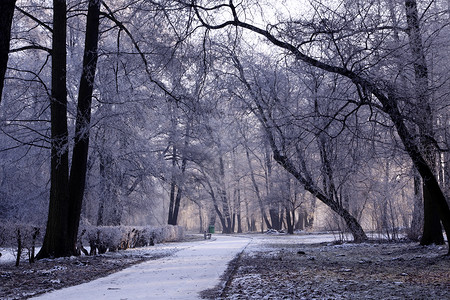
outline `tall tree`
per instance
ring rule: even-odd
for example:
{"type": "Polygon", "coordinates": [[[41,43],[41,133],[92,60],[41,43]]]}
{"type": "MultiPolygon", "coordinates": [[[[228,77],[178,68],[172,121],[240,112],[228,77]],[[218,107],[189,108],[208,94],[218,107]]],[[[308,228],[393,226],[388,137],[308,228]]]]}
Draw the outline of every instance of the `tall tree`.
{"type": "MultiPolygon", "coordinates": [[[[435,134],[433,128],[433,114],[430,103],[429,75],[420,29],[420,24],[416,0],[405,0],[405,12],[407,23],[407,30],[413,62],[415,82],[415,89],[416,99],[415,103],[416,109],[416,122],[419,129],[420,140],[419,141],[423,155],[432,172],[436,173],[436,151],[433,142],[435,134]]],[[[442,233],[442,228],[439,219],[438,207],[433,200],[427,185],[424,184],[423,188],[424,206],[424,219],[423,234],[420,242],[422,245],[437,244],[444,244],[444,239],[442,233]]]]}
{"type": "Polygon", "coordinates": [[[69,201],[70,204],[68,221],[69,225],[69,234],[68,238],[72,243],[76,242],[86,181],[87,164],[88,158],[91,115],[91,107],[98,55],[99,26],[100,8],[100,0],[89,0],[86,25],[85,46],[83,60],[83,66],[78,95],[77,112],[75,130],[75,135],[69,181],[69,192],[70,190],[69,201]]]}
{"type": "Polygon", "coordinates": [[[180,154],[177,154],[177,147],[175,143],[171,146],[173,147],[171,161],[172,159],[172,173],[171,186],[169,207],[168,222],[169,225],[177,225],[178,221],[178,217],[180,208],[181,199],[183,192],[184,188],[185,174],[188,161],[187,154],[187,149],[189,145],[189,141],[191,122],[192,121],[188,120],[186,126],[186,131],[184,137],[184,144],[180,154]],[[177,163],[180,155],[181,157],[181,164],[179,172],[176,171],[177,163]]]}
{"type": "Polygon", "coordinates": [[[49,257],[55,257],[70,256],[74,254],[74,243],[67,238],[69,235],[68,219],[70,206],[69,205],[69,190],[68,188],[69,178],[68,170],[69,166],[68,151],[69,153],[67,118],[67,98],[66,75],[66,24],[67,20],[66,13],[67,8],[65,0],[53,0],[53,28],[52,51],[52,83],[50,104],[51,114],[51,178],[49,211],[45,236],[43,245],[37,256],[38,259],[49,257]]]}
{"type": "Polygon", "coordinates": [[[78,229],[85,184],[89,137],[91,103],[97,58],[98,31],[100,6],[98,0],[91,0],[89,4],[86,29],[86,35],[82,74],[80,83],[78,99],[78,108],[75,133],[75,142],[73,153],[72,166],[69,180],[69,164],[68,155],[69,149],[67,119],[66,55],[66,2],[62,0],[54,0],[54,4],[52,55],[52,86],[51,111],[52,150],[51,165],[51,185],[49,211],[46,232],[43,245],[37,256],[38,259],[50,257],[58,257],[75,255],[78,229]]]}

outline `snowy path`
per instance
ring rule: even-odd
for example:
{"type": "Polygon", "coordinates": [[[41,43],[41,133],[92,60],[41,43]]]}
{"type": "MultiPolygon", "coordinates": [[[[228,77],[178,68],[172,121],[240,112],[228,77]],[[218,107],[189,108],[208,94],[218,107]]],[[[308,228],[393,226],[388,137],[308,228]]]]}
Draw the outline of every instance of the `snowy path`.
{"type": "Polygon", "coordinates": [[[66,300],[77,299],[97,299],[120,300],[131,299],[200,299],[197,293],[213,287],[220,283],[220,277],[225,271],[229,262],[248,245],[251,239],[238,237],[215,235],[212,240],[196,243],[192,246],[180,251],[169,257],[145,262],[91,282],[67,288],[42,295],[32,299],[62,299],[66,300]]]}

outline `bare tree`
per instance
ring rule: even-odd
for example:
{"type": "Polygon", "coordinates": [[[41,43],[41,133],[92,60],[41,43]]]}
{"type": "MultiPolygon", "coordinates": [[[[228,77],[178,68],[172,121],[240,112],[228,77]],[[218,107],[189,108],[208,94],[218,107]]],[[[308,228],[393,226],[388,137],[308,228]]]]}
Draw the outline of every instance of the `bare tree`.
{"type": "MultiPolygon", "coordinates": [[[[415,0],[406,0],[404,5],[407,23],[407,31],[409,38],[410,50],[412,55],[414,71],[416,102],[415,106],[417,115],[415,117],[419,130],[421,151],[432,172],[436,173],[436,151],[433,140],[435,136],[433,126],[433,114],[430,103],[429,75],[425,55],[420,28],[417,4],[415,0]]],[[[421,240],[421,245],[438,244],[444,244],[441,225],[439,221],[438,205],[431,199],[432,195],[428,189],[428,187],[425,183],[423,187],[424,205],[424,221],[423,234],[421,240]]]]}
{"type": "Polygon", "coordinates": [[[66,13],[67,9],[65,0],[55,0],[53,3],[53,28],[52,51],[52,87],[50,103],[51,105],[51,135],[52,141],[51,152],[51,180],[49,212],[43,246],[37,255],[38,259],[50,257],[72,256],[75,252],[75,241],[68,240],[69,232],[69,226],[68,222],[69,214],[69,192],[68,187],[69,179],[68,168],[69,170],[68,145],[67,108],[66,65],[66,24],[67,20],[66,13]]]}
{"type": "Polygon", "coordinates": [[[100,4],[98,0],[93,0],[89,2],[86,30],[84,58],[78,98],[78,108],[75,133],[75,143],[73,151],[72,165],[69,178],[67,110],[66,61],[66,1],[54,0],[53,36],[52,55],[53,55],[52,74],[51,122],[52,126],[51,188],[49,210],[46,232],[43,245],[37,256],[38,259],[53,257],[70,256],[76,254],[76,244],[86,177],[92,95],[97,59],[97,48],[99,33],[99,26],[100,4]]]}
{"type": "Polygon", "coordinates": [[[79,225],[82,205],[85,190],[90,133],[91,119],[91,108],[98,55],[99,28],[100,4],[100,0],[91,0],[88,5],[88,9],[86,25],[85,46],[83,60],[83,68],[79,88],[77,112],[75,130],[75,139],[73,149],[70,173],[69,182],[69,189],[70,193],[69,198],[70,203],[69,234],[69,239],[73,241],[77,240],[78,229],[79,225]]]}
{"type": "MultiPolygon", "coordinates": [[[[438,208],[440,218],[448,236],[450,232],[450,211],[444,195],[436,177],[424,154],[417,143],[413,134],[406,124],[400,109],[401,97],[396,86],[361,71],[352,69],[341,53],[337,52],[337,59],[341,59],[342,64],[334,63],[316,58],[300,47],[304,44],[300,42],[300,46],[290,41],[294,36],[290,35],[279,26],[270,26],[264,29],[241,20],[236,6],[233,1],[210,7],[203,6],[197,1],[192,1],[188,4],[193,9],[202,25],[209,30],[217,30],[232,26],[249,30],[264,38],[272,44],[288,52],[297,60],[306,64],[343,77],[351,81],[360,93],[362,105],[370,105],[378,108],[389,116],[407,152],[421,176],[432,200],[438,208]],[[205,13],[209,14],[213,11],[228,8],[231,19],[218,23],[210,23],[211,18],[205,19],[205,13]],[[374,101],[378,101],[382,105],[377,105],[374,101]]],[[[315,31],[312,35],[323,32],[326,40],[334,41],[336,29],[326,19],[322,19],[322,24],[313,24],[315,31]]],[[[285,153],[279,152],[274,156],[277,161],[288,169],[292,169],[286,158],[285,153]]],[[[289,22],[280,24],[293,25],[302,24],[301,22],[289,22]]],[[[309,28],[306,22],[305,29],[309,28]]],[[[301,34],[296,39],[302,38],[301,34]]]]}

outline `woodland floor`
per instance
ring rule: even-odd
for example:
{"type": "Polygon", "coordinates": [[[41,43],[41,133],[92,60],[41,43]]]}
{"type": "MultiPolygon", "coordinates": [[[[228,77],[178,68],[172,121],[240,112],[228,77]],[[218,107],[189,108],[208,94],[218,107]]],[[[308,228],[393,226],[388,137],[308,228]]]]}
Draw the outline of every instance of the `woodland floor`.
{"type": "Polygon", "coordinates": [[[433,246],[423,247],[411,242],[353,244],[349,243],[339,245],[331,243],[307,244],[296,243],[283,237],[273,237],[269,238],[254,240],[241,255],[232,262],[229,267],[226,287],[204,291],[203,296],[210,299],[450,299],[450,256],[445,256],[447,249],[443,246],[433,246]]]}
{"type": "MultiPolygon", "coordinates": [[[[306,244],[291,236],[283,236],[255,235],[245,250],[234,260],[230,263],[228,270],[223,276],[224,284],[219,287],[203,292],[202,297],[210,299],[450,299],[450,257],[445,255],[447,251],[446,247],[440,246],[423,247],[411,242],[386,243],[342,244],[324,243],[306,244]]],[[[18,268],[11,264],[0,264],[0,299],[26,299],[33,295],[93,280],[146,260],[162,258],[180,250],[172,247],[170,251],[153,251],[151,255],[146,252],[137,252],[133,255],[107,255],[88,257],[84,256],[53,260],[42,260],[30,265],[24,261],[18,268]]]]}

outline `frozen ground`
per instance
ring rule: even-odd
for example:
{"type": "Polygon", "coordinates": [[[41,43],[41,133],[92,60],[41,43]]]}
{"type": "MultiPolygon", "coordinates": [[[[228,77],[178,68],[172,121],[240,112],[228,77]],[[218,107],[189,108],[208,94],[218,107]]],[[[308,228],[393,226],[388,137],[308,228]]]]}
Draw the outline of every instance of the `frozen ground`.
{"type": "Polygon", "coordinates": [[[82,257],[40,261],[32,265],[23,262],[19,268],[15,268],[12,262],[0,264],[0,299],[24,299],[41,294],[38,299],[199,299],[199,291],[202,298],[213,299],[450,299],[450,260],[446,253],[446,247],[440,246],[422,247],[410,242],[392,243],[334,244],[334,235],[284,235],[250,234],[239,236],[213,235],[213,240],[204,241],[201,235],[188,242],[162,244],[147,248],[135,249],[91,257],[82,257]],[[61,290],[42,294],[57,289],[61,290]]]}
{"type": "Polygon", "coordinates": [[[210,299],[353,299],[450,299],[450,257],[445,255],[447,251],[447,246],[433,246],[423,247],[414,242],[378,243],[374,242],[358,244],[349,243],[341,244],[326,242],[329,236],[289,236],[285,235],[273,236],[261,235],[254,238],[243,254],[230,265],[233,269],[225,290],[211,290],[208,295],[210,299]]]}

